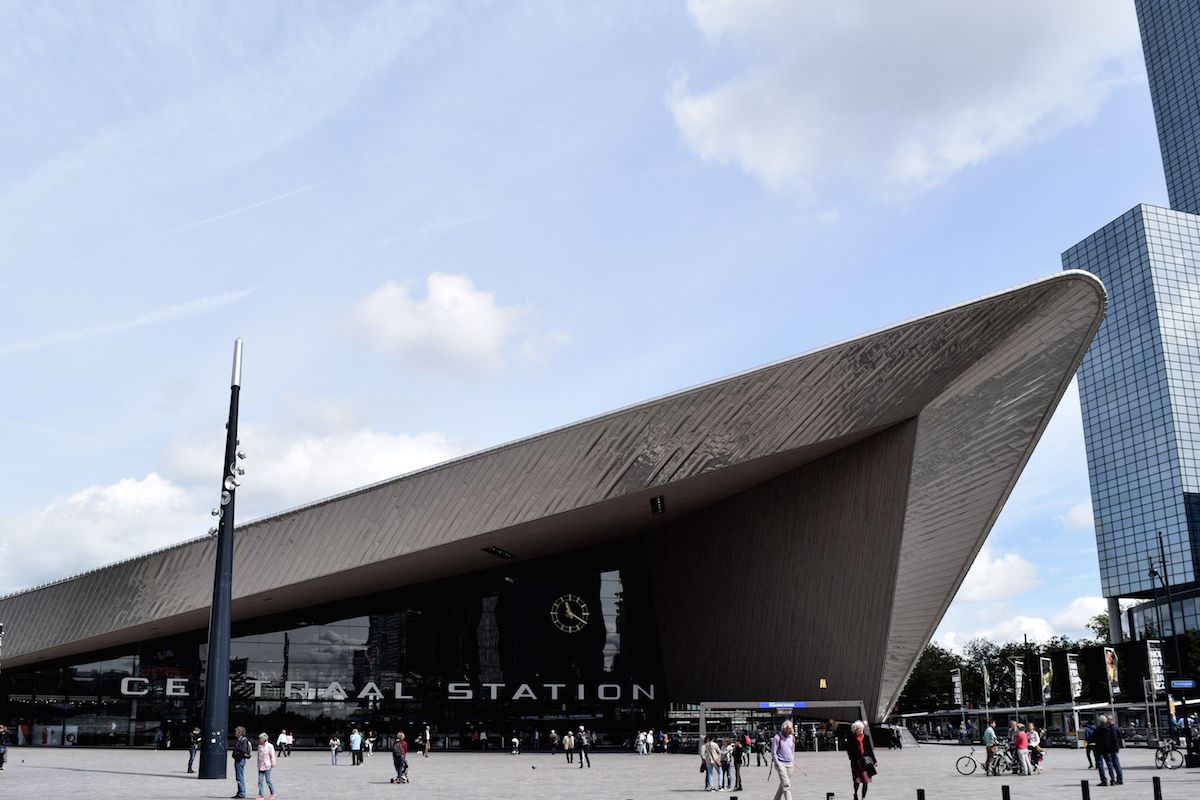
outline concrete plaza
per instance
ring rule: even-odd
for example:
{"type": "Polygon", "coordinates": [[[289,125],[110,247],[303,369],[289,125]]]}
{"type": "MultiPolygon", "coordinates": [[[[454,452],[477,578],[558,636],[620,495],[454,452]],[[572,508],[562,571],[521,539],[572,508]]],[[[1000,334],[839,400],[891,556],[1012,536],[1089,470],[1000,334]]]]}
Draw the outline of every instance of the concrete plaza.
{"type": "MultiPolygon", "coordinates": [[[[682,794],[703,794],[698,756],[597,753],[592,756],[592,768],[581,770],[549,754],[447,753],[412,760],[410,785],[390,785],[390,754],[376,754],[359,767],[349,766],[349,754],[343,753],[336,768],[325,752],[298,752],[280,762],[273,775],[280,800],[395,797],[560,800],[567,798],[610,799],[678,798],[682,794]]],[[[927,800],[1001,800],[1001,784],[1010,785],[1012,800],[1072,800],[1080,797],[1080,780],[1092,779],[1092,795],[1100,800],[1153,800],[1152,778],[1161,777],[1164,800],[1195,800],[1200,797],[1200,770],[1155,770],[1151,750],[1131,749],[1121,753],[1126,775],[1124,787],[1098,788],[1082,751],[1052,750],[1047,752],[1045,775],[1008,778],[958,775],[953,762],[969,751],[966,747],[926,745],[897,751],[879,751],[880,771],[870,792],[872,800],[914,800],[917,788],[925,788],[927,800]]],[[[0,772],[0,797],[42,797],[62,793],[95,798],[229,798],[234,792],[231,766],[228,781],[200,781],[185,773],[187,752],[172,751],[12,748],[5,771],[0,772]]],[[[842,752],[799,754],[798,770],[792,782],[796,799],[824,800],[831,791],[837,800],[850,799],[849,767],[842,752]]],[[[718,797],[773,798],[777,783],[763,767],[742,769],[744,791],[720,793],[718,797]]],[[[256,797],[256,774],[251,761],[247,773],[249,797],[256,797]]]]}

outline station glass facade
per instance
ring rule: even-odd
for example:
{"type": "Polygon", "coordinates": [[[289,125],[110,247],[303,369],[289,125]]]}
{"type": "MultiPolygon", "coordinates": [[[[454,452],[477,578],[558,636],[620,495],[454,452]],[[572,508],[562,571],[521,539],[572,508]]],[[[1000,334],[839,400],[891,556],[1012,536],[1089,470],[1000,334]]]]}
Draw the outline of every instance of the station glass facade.
{"type": "MultiPolygon", "coordinates": [[[[438,748],[495,748],[515,734],[528,744],[534,734],[584,723],[604,740],[661,722],[666,695],[642,545],[625,543],[355,599],[317,603],[305,610],[235,624],[231,655],[231,726],[243,724],[252,732],[294,730],[297,746],[323,746],[334,733],[345,739],[352,725],[385,735],[404,729],[412,739],[429,723],[438,748]]],[[[170,736],[178,748],[201,716],[206,657],[203,631],[64,662],[6,671],[0,676],[1,718],[19,721],[21,737],[45,745],[147,745],[170,736]]]]}

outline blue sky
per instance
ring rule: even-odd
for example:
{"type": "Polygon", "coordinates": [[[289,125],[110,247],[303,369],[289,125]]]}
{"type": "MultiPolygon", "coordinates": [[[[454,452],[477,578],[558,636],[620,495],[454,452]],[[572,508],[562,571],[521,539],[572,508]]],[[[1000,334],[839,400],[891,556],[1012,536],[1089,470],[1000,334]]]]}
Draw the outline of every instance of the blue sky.
{"type": "MultiPolygon", "coordinates": [[[[7,118],[0,135],[0,365],[7,378],[0,418],[9,456],[0,491],[0,591],[11,591],[205,533],[212,518],[232,338],[246,339],[242,440],[251,457],[238,515],[245,520],[839,340],[1058,271],[1060,252],[1139,202],[1167,202],[1131,1],[885,2],[708,1],[688,3],[5,3],[0,20],[0,82],[7,118]]],[[[936,637],[952,645],[981,632],[997,636],[1076,634],[1101,606],[1077,396],[1072,388],[936,637]]]]}

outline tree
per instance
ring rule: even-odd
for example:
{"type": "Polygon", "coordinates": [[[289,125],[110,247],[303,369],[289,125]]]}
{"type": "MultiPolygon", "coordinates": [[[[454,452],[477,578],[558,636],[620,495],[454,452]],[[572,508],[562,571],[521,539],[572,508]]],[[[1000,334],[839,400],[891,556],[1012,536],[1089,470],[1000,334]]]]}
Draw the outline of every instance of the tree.
{"type": "Polygon", "coordinates": [[[1101,644],[1110,644],[1109,625],[1109,616],[1107,612],[1102,612],[1092,617],[1088,622],[1087,627],[1094,633],[1095,642],[1101,644]]]}
{"type": "Polygon", "coordinates": [[[931,710],[943,707],[958,707],[953,698],[953,689],[951,681],[951,670],[965,667],[963,660],[952,652],[935,643],[931,643],[926,646],[904,689],[905,708],[911,710],[931,710]]]}

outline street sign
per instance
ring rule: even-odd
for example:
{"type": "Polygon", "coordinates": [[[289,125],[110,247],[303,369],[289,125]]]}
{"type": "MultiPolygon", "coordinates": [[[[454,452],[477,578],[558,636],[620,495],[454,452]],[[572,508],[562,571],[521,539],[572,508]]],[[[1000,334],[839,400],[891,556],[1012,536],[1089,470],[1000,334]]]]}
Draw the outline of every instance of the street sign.
{"type": "Polygon", "coordinates": [[[769,701],[758,703],[759,708],[770,709],[780,709],[803,708],[807,705],[805,701],[769,701]]]}
{"type": "Polygon", "coordinates": [[[1170,680],[1170,687],[1173,689],[1196,689],[1196,680],[1187,679],[1185,680],[1170,680]]]}

